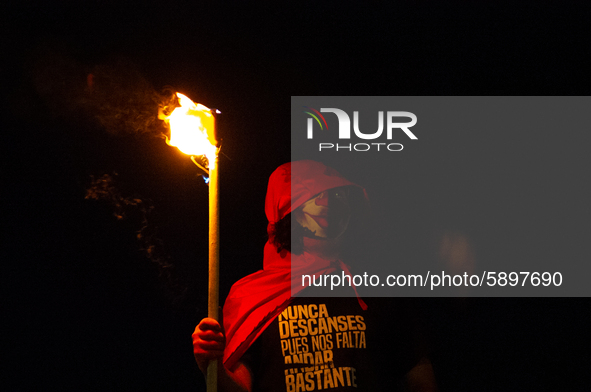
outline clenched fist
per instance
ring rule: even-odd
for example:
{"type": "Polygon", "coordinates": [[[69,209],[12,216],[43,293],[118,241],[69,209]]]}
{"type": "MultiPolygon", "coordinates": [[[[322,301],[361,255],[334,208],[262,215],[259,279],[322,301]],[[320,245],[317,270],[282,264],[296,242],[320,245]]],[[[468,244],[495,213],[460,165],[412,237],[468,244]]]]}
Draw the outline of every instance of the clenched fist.
{"type": "Polygon", "coordinates": [[[192,336],[193,340],[194,356],[201,371],[205,374],[207,367],[209,361],[218,359],[223,357],[225,346],[225,336],[219,322],[211,318],[203,318],[196,328],[192,336]]]}

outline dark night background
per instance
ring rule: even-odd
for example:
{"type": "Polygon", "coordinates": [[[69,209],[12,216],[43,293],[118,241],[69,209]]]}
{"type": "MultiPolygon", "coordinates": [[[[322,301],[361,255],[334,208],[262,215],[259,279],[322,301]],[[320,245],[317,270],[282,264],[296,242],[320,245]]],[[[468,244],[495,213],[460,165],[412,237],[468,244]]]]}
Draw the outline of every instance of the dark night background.
{"type": "MultiPolygon", "coordinates": [[[[154,107],[140,92],[171,85],[196,101],[223,111],[219,124],[224,154],[221,158],[221,302],[234,281],[261,267],[266,230],[264,199],[268,177],[277,166],[290,160],[290,95],[588,95],[590,88],[588,9],[576,6],[433,4],[429,2],[392,4],[384,9],[360,2],[247,4],[217,6],[212,3],[113,3],[93,1],[3,4],[2,18],[3,144],[3,248],[2,294],[4,331],[2,383],[3,390],[204,391],[204,381],[192,357],[191,332],[206,312],[207,252],[207,189],[191,161],[156,136],[155,125],[134,127],[116,119],[106,127],[87,87],[87,74],[108,75],[95,81],[97,92],[108,79],[116,94],[101,97],[113,113],[142,122],[133,114],[154,107]],[[92,179],[109,173],[122,197],[142,199],[139,208],[130,205],[117,211],[109,201],[84,199],[92,179]],[[148,200],[154,207],[148,218],[149,244],[136,238],[148,200]],[[155,244],[152,260],[142,248],[155,244]]],[[[398,213],[401,240],[400,257],[418,252],[428,257],[437,253],[433,237],[438,233],[466,233],[480,248],[529,258],[544,253],[549,242],[565,252],[552,255],[587,261],[589,236],[587,137],[560,130],[555,135],[532,138],[535,148],[520,141],[504,152],[525,162],[516,175],[502,165],[495,171],[481,158],[460,150],[433,173],[410,164],[397,171],[402,185],[399,196],[408,208],[398,213]],[[460,195],[471,194],[471,180],[481,171],[490,177],[490,188],[515,191],[516,199],[500,201],[503,214],[492,207],[474,215],[460,195]],[[410,180],[414,169],[426,174],[418,184],[410,180]],[[512,226],[512,218],[532,222],[524,228],[512,226]],[[557,188],[542,186],[548,174],[557,188]],[[414,197],[416,189],[438,189],[414,197]],[[534,209],[535,202],[551,209],[534,209]],[[445,206],[445,213],[432,206],[445,206]]],[[[473,298],[425,300],[433,343],[433,360],[442,391],[589,390],[589,301],[585,298],[473,298]]]]}

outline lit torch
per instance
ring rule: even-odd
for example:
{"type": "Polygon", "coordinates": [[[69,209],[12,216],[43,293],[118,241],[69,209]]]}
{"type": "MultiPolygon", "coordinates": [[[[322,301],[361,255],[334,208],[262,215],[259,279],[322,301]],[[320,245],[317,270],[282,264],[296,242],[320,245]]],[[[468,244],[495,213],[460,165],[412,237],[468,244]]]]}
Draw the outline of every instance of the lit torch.
{"type": "MultiPolygon", "coordinates": [[[[171,135],[167,142],[170,146],[176,147],[182,152],[191,156],[192,161],[209,175],[209,280],[208,303],[208,317],[219,320],[218,310],[219,306],[219,239],[218,176],[218,149],[215,133],[215,119],[210,109],[200,104],[195,104],[191,99],[180,93],[176,93],[180,104],[165,120],[170,124],[171,135]],[[193,156],[206,156],[209,167],[203,167],[195,160],[193,156]]],[[[217,361],[211,361],[208,366],[207,373],[207,392],[217,392],[217,361]]]]}

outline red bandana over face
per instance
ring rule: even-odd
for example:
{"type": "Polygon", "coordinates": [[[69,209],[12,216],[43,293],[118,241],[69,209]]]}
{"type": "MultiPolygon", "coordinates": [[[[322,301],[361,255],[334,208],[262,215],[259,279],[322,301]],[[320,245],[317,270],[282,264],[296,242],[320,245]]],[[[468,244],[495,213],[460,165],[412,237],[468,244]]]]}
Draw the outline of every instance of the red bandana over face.
{"type": "MultiPolygon", "coordinates": [[[[226,300],[223,311],[224,326],[226,333],[226,348],[224,354],[224,365],[231,370],[237,362],[262,332],[291,302],[292,288],[292,268],[296,277],[306,274],[322,275],[333,272],[339,268],[348,273],[348,268],[340,261],[332,262],[306,252],[300,255],[294,255],[286,251],[278,252],[271,239],[265,244],[264,255],[264,268],[240,280],[234,284],[226,300]]],[[[307,160],[287,163],[275,170],[269,180],[265,206],[266,215],[269,221],[268,232],[271,237],[273,225],[314,196],[331,189],[344,186],[357,186],[344,178],[335,170],[328,167],[321,163],[307,160]]],[[[365,306],[360,299],[360,305],[365,306]]]]}

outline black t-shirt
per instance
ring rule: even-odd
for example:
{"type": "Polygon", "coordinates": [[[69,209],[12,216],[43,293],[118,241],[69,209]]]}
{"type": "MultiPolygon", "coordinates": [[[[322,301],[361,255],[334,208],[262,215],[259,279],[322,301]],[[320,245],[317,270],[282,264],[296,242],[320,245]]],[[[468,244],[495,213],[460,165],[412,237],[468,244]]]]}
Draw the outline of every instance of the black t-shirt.
{"type": "Polygon", "coordinates": [[[364,391],[396,390],[401,387],[402,377],[418,360],[421,355],[421,345],[416,342],[413,312],[402,299],[387,299],[367,298],[368,309],[363,311],[356,297],[338,298],[311,298],[297,297],[266,329],[242,359],[253,371],[253,391],[284,391],[291,392],[324,390],[339,391],[359,390],[364,391]]]}

